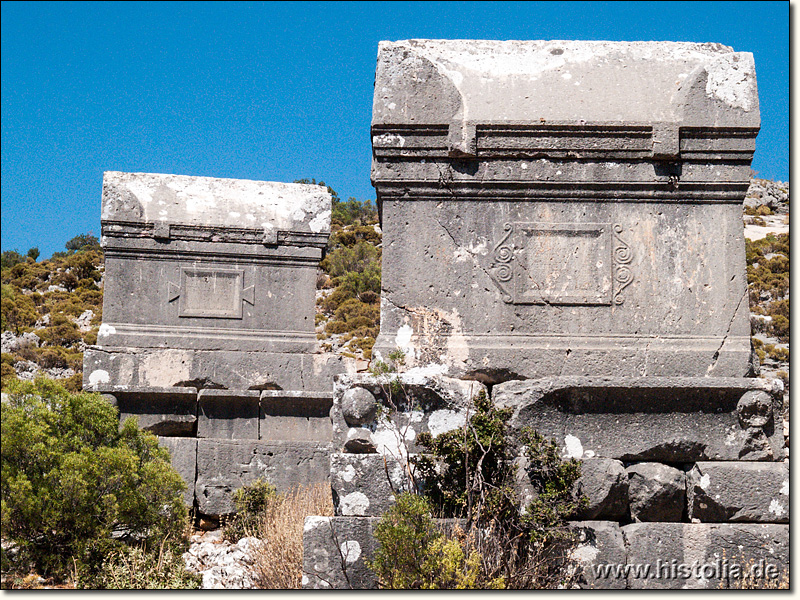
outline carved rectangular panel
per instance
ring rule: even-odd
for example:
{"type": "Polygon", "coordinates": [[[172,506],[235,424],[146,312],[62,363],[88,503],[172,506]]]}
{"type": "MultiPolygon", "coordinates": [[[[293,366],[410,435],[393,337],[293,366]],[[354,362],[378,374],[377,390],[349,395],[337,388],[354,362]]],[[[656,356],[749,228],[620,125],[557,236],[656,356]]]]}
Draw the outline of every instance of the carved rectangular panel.
{"type": "Polygon", "coordinates": [[[199,269],[181,268],[180,317],[242,318],[242,291],[244,274],[242,270],[234,269],[199,269]]]}
{"type": "Polygon", "coordinates": [[[614,241],[611,223],[561,223],[513,222],[505,224],[503,237],[494,249],[493,277],[503,293],[505,303],[520,304],[612,305],[615,284],[614,241]]]}

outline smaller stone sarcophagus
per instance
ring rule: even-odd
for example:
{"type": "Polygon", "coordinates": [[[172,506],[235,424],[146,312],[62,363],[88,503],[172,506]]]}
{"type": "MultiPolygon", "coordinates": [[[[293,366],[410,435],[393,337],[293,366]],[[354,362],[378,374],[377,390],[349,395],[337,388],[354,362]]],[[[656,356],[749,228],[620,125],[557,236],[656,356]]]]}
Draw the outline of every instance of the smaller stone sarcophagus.
{"type": "Polygon", "coordinates": [[[104,177],[102,205],[102,242],[106,255],[103,323],[98,336],[98,347],[86,351],[85,383],[136,386],[188,386],[236,389],[329,389],[331,385],[327,360],[315,352],[314,311],[316,270],[329,235],[331,198],[323,186],[154,174],[107,172],[104,177]]]}
{"type": "Polygon", "coordinates": [[[83,383],[88,390],[102,393],[119,408],[121,420],[136,416],[140,427],[155,434],[172,455],[172,461],[187,483],[186,501],[204,515],[217,516],[233,512],[232,491],[262,476],[282,490],[328,480],[332,428],[328,412],[332,404],[333,375],[347,370],[342,359],[318,353],[313,321],[317,268],[329,236],[331,197],[322,186],[168,175],[107,172],[104,177],[102,204],[102,244],[105,251],[104,312],[97,345],[85,350],[83,383]]]}

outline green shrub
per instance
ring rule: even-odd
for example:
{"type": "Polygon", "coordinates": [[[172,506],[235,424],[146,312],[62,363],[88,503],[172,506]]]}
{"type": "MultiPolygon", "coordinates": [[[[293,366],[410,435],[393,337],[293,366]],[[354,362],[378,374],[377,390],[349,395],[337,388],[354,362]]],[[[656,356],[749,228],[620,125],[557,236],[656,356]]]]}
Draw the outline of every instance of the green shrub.
{"type": "Polygon", "coordinates": [[[112,536],[136,539],[153,546],[167,538],[179,541],[187,521],[182,493],[186,486],[171,466],[168,452],[159,446],[155,436],[139,430],[134,419],[128,419],[120,429],[116,409],[98,394],[71,393],[54,381],[39,377],[35,382],[14,382],[8,387],[9,401],[2,404],[2,537],[17,544],[20,549],[18,568],[33,567],[43,575],[64,578],[77,566],[82,581],[87,582],[99,572],[104,559],[124,543],[112,536]]]}
{"type": "Polygon", "coordinates": [[[390,589],[456,589],[483,588],[498,589],[503,587],[502,578],[487,581],[481,577],[481,555],[455,525],[455,534],[449,536],[437,527],[432,518],[432,507],[426,498],[410,493],[398,494],[395,503],[382,517],[375,529],[374,535],[379,545],[368,565],[377,576],[380,587],[390,589]]]}
{"type": "Polygon", "coordinates": [[[566,520],[587,502],[585,498],[574,496],[574,484],[580,476],[580,463],[573,459],[562,462],[557,444],[528,429],[523,429],[515,442],[509,432],[507,424],[512,409],[497,409],[483,391],[474,398],[473,412],[464,428],[449,431],[433,438],[429,433],[421,433],[416,441],[426,452],[416,459],[418,477],[424,482],[424,492],[441,516],[467,519],[468,528],[476,526],[481,533],[478,539],[484,582],[502,578],[506,587],[523,589],[549,587],[563,584],[567,575],[564,558],[567,548],[575,542],[575,535],[566,527],[566,520]],[[520,448],[519,455],[528,461],[525,471],[536,497],[522,513],[519,508],[520,502],[516,489],[515,446],[520,448]]]}
{"type": "Polygon", "coordinates": [[[0,302],[0,311],[2,311],[2,324],[3,330],[10,330],[18,335],[30,329],[36,322],[38,318],[38,314],[35,302],[30,296],[13,291],[12,287],[8,293],[4,292],[4,296],[0,302]]]}
{"type": "Polygon", "coordinates": [[[16,250],[9,250],[3,251],[0,255],[0,265],[3,269],[12,267],[24,261],[24,257],[16,250]]]}
{"type": "Polygon", "coordinates": [[[380,262],[381,250],[375,246],[365,241],[360,241],[351,247],[341,247],[329,253],[321,263],[323,270],[332,277],[338,277],[350,272],[362,272],[371,265],[380,262]]]}
{"type": "Polygon", "coordinates": [[[259,478],[253,482],[235,491],[233,495],[234,504],[236,508],[236,514],[227,521],[223,529],[223,535],[227,540],[235,543],[242,538],[252,534],[257,531],[262,515],[270,504],[280,500],[275,487],[264,479],[259,478]]]}

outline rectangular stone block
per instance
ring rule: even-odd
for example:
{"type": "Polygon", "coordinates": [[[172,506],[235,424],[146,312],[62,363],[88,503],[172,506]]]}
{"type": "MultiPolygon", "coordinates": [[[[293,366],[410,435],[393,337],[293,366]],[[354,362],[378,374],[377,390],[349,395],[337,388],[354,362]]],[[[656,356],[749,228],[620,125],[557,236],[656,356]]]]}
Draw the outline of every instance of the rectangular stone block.
{"type": "Polygon", "coordinates": [[[673,523],[637,523],[621,527],[627,550],[627,583],[629,589],[704,589],[735,588],[741,583],[743,573],[751,573],[760,581],[766,584],[788,574],[789,562],[789,526],[773,524],[695,524],[673,523]]]}
{"type": "Polygon", "coordinates": [[[344,371],[338,359],[310,355],[318,348],[314,330],[314,292],[318,265],[330,233],[331,198],[324,186],[142,173],[105,172],[103,182],[101,222],[105,264],[103,323],[99,329],[97,346],[88,350],[84,357],[86,385],[222,387],[228,389],[330,389],[330,375],[344,371]]]}
{"type": "Polygon", "coordinates": [[[160,436],[194,436],[197,431],[197,390],[189,387],[158,387],[97,385],[87,388],[91,391],[98,392],[115,402],[120,414],[121,425],[130,417],[136,417],[139,428],[160,436]]]}
{"type": "Polygon", "coordinates": [[[104,300],[104,325],[98,336],[99,345],[113,347],[218,349],[248,351],[262,350],[265,345],[278,352],[310,351],[314,348],[313,299],[306,292],[315,288],[316,266],[329,235],[330,194],[322,186],[156,174],[108,172],[104,173],[101,221],[106,260],[104,300]]]}
{"type": "Polygon", "coordinates": [[[372,118],[372,180],[376,189],[384,240],[381,330],[373,352],[384,359],[398,346],[405,350],[407,367],[441,364],[449,374],[495,383],[510,379],[554,376],[646,376],[739,377],[751,373],[747,288],[741,210],[760,121],[753,56],[718,44],[653,42],[406,40],[379,44],[372,118]]]}
{"type": "Polygon", "coordinates": [[[259,439],[259,404],[260,392],[249,390],[236,390],[202,389],[198,393],[199,403],[198,437],[203,438],[234,439],[248,439],[255,440],[259,439]]]}
{"type": "Polygon", "coordinates": [[[670,463],[683,463],[708,460],[725,461],[777,461],[783,458],[782,433],[776,425],[780,418],[782,384],[773,380],[738,378],[687,378],[565,377],[503,383],[493,387],[493,400],[497,406],[514,408],[510,424],[514,430],[528,426],[561,443],[565,456],[576,458],[612,458],[628,462],[651,461],[670,463]],[[757,417],[752,411],[764,411],[757,417]]]}
{"type": "Polygon", "coordinates": [[[578,531],[578,543],[569,551],[569,557],[574,563],[574,568],[579,569],[578,586],[582,589],[626,589],[627,585],[626,577],[616,572],[608,572],[600,565],[625,565],[627,561],[627,552],[622,533],[617,522],[601,521],[593,521],[571,522],[570,527],[578,531]]]}
{"type": "Polygon", "coordinates": [[[243,440],[225,440],[199,439],[197,453],[197,475],[195,491],[199,512],[206,515],[219,516],[236,512],[232,497],[233,491],[260,478],[265,478],[281,492],[285,492],[296,486],[307,486],[329,481],[330,465],[330,445],[313,443],[303,444],[296,442],[270,442],[243,440]]]}
{"type": "Polygon", "coordinates": [[[184,495],[185,504],[190,508],[194,506],[195,479],[197,463],[197,438],[173,437],[166,437],[158,436],[159,445],[167,449],[170,453],[172,466],[179,473],[186,484],[187,489],[184,495]]]}
{"type": "Polygon", "coordinates": [[[404,459],[395,459],[377,454],[351,454],[334,452],[331,456],[331,485],[334,501],[334,505],[337,516],[381,516],[395,503],[395,494],[413,490],[411,474],[414,468],[404,459]]]}
{"type": "Polygon", "coordinates": [[[729,463],[697,462],[687,474],[688,517],[704,522],[758,522],[789,523],[790,504],[789,499],[789,465],[783,462],[775,463],[729,463]]]}
{"type": "Polygon", "coordinates": [[[332,404],[332,392],[315,392],[276,390],[261,391],[259,437],[264,440],[285,440],[331,442],[333,433],[330,412],[332,404]]]}
{"type": "Polygon", "coordinates": [[[581,476],[575,484],[574,489],[576,493],[585,496],[589,503],[573,517],[577,519],[594,520],[611,520],[620,521],[626,518],[628,514],[628,476],[621,461],[604,458],[583,458],[581,462],[581,476]]]}
{"type": "Polygon", "coordinates": [[[305,518],[303,538],[303,568],[302,585],[304,589],[376,589],[378,584],[375,575],[369,568],[366,561],[372,558],[377,546],[373,533],[379,518],[310,516],[305,518]]]}

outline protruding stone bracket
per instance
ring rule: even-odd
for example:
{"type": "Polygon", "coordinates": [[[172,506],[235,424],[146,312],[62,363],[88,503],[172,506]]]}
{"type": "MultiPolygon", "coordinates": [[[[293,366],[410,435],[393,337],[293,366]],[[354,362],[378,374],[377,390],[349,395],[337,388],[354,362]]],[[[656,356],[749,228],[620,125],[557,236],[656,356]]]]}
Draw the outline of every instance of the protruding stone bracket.
{"type": "Polygon", "coordinates": [[[170,224],[166,222],[158,221],[154,223],[153,233],[153,237],[158,240],[169,241],[170,239],[170,224]]]}
{"type": "Polygon", "coordinates": [[[265,227],[262,242],[263,245],[267,245],[276,246],[278,243],[278,230],[272,227],[265,227]]]}
{"type": "Polygon", "coordinates": [[[679,158],[680,154],[680,131],[677,123],[654,123],[652,127],[652,142],[653,146],[652,153],[653,158],[657,160],[675,160],[679,158]]]}
{"type": "Polygon", "coordinates": [[[448,130],[447,142],[448,154],[451,157],[477,157],[477,141],[476,124],[463,121],[456,121],[450,123],[448,130]]]}

